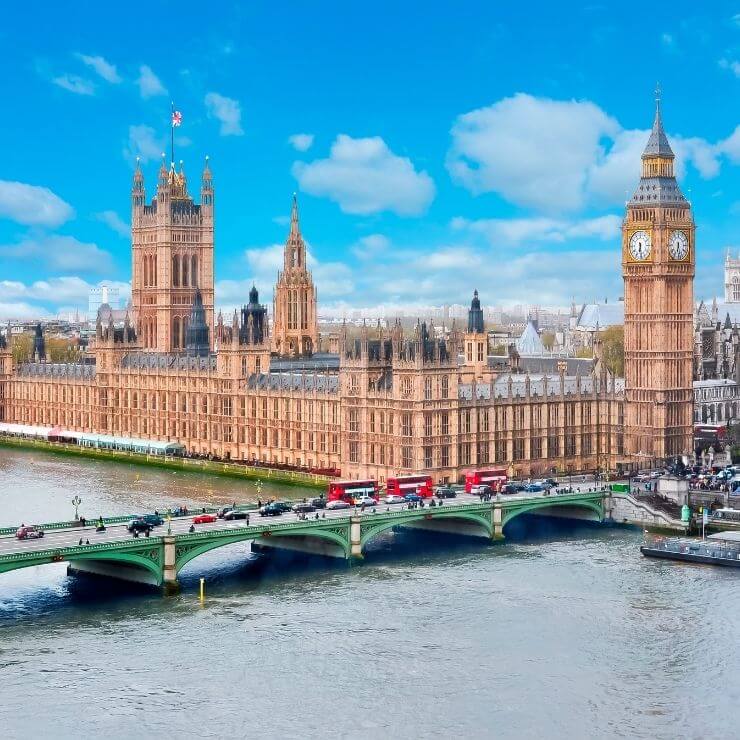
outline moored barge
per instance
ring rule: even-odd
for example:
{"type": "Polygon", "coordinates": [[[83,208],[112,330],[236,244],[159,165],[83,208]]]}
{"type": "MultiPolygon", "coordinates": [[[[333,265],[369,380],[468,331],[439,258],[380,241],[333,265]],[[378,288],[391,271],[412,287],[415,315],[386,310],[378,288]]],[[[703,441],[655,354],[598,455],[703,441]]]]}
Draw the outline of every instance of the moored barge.
{"type": "Polygon", "coordinates": [[[740,568],[740,532],[724,532],[711,535],[704,540],[680,538],[656,538],[649,543],[643,544],[640,549],[643,555],[647,557],[721,566],[740,568]]]}

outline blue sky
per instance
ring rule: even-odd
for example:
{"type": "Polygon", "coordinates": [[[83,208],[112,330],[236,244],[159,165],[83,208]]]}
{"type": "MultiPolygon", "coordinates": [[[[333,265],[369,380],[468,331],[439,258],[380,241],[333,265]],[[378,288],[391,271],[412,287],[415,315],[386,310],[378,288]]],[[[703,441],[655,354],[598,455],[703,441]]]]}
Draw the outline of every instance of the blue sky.
{"type": "Polygon", "coordinates": [[[678,155],[682,188],[694,205],[697,226],[697,298],[721,293],[723,250],[740,245],[736,224],[740,215],[740,3],[712,2],[709,10],[678,0],[670,3],[442,3],[378,2],[366,7],[345,3],[149,3],[116,11],[90,3],[15,4],[5,10],[0,35],[5,65],[0,139],[4,144],[0,174],[0,316],[28,316],[86,304],[87,288],[105,279],[126,285],[130,277],[129,198],[133,159],[141,155],[150,197],[162,149],[168,145],[170,100],[184,114],[176,150],[196,191],[204,157],[209,154],[216,187],[216,303],[227,308],[241,301],[255,279],[264,300],[270,300],[293,191],[299,194],[301,218],[322,307],[425,306],[467,301],[476,286],[487,305],[560,305],[621,295],[619,227],[624,205],[639,177],[639,156],[653,118],[655,83],[661,81],[665,126],[678,155]]]}

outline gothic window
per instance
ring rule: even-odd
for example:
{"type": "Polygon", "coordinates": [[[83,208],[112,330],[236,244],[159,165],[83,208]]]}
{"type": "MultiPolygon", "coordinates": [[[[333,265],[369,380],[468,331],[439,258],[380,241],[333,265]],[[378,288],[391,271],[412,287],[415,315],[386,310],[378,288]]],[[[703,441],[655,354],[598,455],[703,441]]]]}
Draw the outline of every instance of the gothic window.
{"type": "Polygon", "coordinates": [[[173,287],[179,287],[180,283],[180,260],[179,256],[175,255],[172,258],[172,283],[173,287]]]}
{"type": "Polygon", "coordinates": [[[188,276],[189,274],[189,261],[187,256],[183,256],[181,263],[181,282],[183,287],[186,287],[190,284],[188,276]]]}
{"type": "Polygon", "coordinates": [[[443,375],[441,383],[441,396],[443,399],[447,399],[449,394],[449,379],[447,375],[443,375]]]}
{"type": "Polygon", "coordinates": [[[410,437],[412,434],[412,429],[411,414],[405,411],[401,416],[402,436],[406,437],[410,437]]]}
{"type": "Polygon", "coordinates": [[[172,338],[172,345],[174,349],[178,349],[180,346],[180,338],[181,322],[179,317],[173,317],[172,338]]]}
{"type": "Polygon", "coordinates": [[[198,287],[199,283],[197,268],[197,258],[195,254],[191,258],[191,285],[194,287],[198,287]]]}
{"type": "Polygon", "coordinates": [[[304,291],[302,295],[301,318],[301,328],[305,330],[308,328],[308,297],[306,292],[304,291]]]}
{"type": "Polygon", "coordinates": [[[424,384],[424,396],[425,400],[431,400],[432,396],[432,380],[430,377],[426,377],[424,384]]]}

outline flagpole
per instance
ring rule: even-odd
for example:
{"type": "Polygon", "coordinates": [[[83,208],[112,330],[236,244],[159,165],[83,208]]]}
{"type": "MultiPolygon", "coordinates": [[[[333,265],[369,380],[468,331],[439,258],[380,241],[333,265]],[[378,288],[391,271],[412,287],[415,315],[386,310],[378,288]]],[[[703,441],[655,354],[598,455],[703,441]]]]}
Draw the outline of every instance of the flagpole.
{"type": "Polygon", "coordinates": [[[170,120],[171,126],[171,165],[174,166],[174,114],[175,110],[174,105],[174,100],[171,103],[171,122],[170,120]]]}

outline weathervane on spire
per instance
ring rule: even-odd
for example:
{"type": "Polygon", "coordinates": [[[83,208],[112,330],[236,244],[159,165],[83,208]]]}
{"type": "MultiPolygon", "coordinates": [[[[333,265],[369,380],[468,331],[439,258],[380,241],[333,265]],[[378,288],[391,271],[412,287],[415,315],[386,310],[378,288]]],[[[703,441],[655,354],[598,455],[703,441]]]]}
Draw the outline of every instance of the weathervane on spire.
{"type": "Polygon", "coordinates": [[[660,107],[661,99],[661,87],[659,82],[656,83],[655,94],[656,106],[659,110],[660,107]]]}

